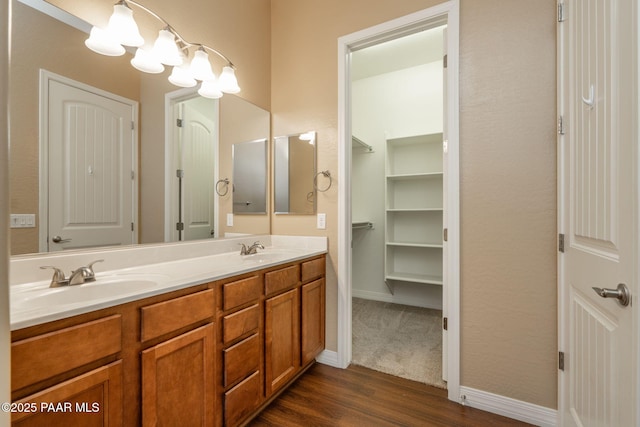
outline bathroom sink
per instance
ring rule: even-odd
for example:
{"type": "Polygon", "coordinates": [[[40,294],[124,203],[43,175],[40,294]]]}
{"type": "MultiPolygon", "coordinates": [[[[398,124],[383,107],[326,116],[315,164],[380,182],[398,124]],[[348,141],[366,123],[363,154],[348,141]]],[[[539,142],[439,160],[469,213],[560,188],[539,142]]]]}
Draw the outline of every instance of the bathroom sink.
{"type": "Polygon", "coordinates": [[[79,304],[88,304],[108,298],[124,296],[149,290],[157,287],[160,279],[167,276],[161,275],[116,274],[102,277],[97,277],[96,281],[74,286],[64,286],[55,288],[45,287],[33,288],[12,294],[11,303],[13,309],[22,310],[35,310],[51,306],[65,306],[79,304]]]}

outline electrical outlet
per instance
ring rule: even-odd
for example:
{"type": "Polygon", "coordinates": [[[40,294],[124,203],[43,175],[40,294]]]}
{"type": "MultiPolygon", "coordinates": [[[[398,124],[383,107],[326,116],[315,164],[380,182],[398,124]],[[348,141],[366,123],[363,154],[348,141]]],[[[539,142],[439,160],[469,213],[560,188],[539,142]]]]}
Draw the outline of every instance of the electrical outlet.
{"type": "Polygon", "coordinates": [[[318,213],[317,216],[317,229],[326,229],[326,214],[324,213],[318,213]]]}
{"type": "Polygon", "coordinates": [[[227,219],[226,224],[228,227],[232,227],[233,225],[234,218],[233,217],[233,213],[228,213],[227,215],[227,219]]]}

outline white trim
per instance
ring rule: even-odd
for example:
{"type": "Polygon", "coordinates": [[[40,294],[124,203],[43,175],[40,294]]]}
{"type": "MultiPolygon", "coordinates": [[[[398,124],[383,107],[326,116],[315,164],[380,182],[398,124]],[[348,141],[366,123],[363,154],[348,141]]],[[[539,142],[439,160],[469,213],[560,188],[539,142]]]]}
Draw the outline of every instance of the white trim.
{"type": "Polygon", "coordinates": [[[38,224],[39,252],[48,252],[48,245],[47,240],[49,232],[48,188],[49,168],[48,170],[49,146],[48,122],[49,112],[49,81],[57,81],[69,86],[130,106],[132,113],[131,120],[134,124],[132,131],[132,168],[135,178],[131,180],[132,190],[132,220],[135,225],[135,229],[132,233],[132,243],[138,243],[138,235],[140,226],[138,221],[139,203],[138,184],[139,180],[138,159],[138,142],[139,123],[138,116],[139,106],[138,102],[69,78],[40,68],[39,91],[39,210],[38,224]]]}
{"type": "Polygon", "coordinates": [[[339,363],[338,353],[334,351],[324,350],[316,359],[317,362],[333,367],[340,368],[339,363]]]}
{"type": "Polygon", "coordinates": [[[463,386],[460,389],[460,403],[475,408],[539,426],[546,427],[558,426],[558,411],[556,410],[495,394],[463,386]]]}
{"type": "Polygon", "coordinates": [[[456,195],[448,199],[448,230],[449,240],[445,248],[448,257],[447,284],[446,306],[443,310],[448,319],[448,394],[450,400],[458,401],[460,382],[460,346],[459,227],[459,104],[458,73],[459,51],[459,0],[451,0],[428,9],[338,38],[338,166],[339,170],[338,205],[338,318],[337,362],[339,367],[346,368],[351,360],[351,306],[352,288],[351,249],[351,167],[351,155],[350,55],[352,51],[415,32],[442,22],[448,23],[447,51],[448,55],[448,118],[447,129],[449,144],[449,153],[447,157],[449,175],[448,186],[450,194],[456,195]]]}
{"type": "Polygon", "coordinates": [[[43,13],[57,20],[81,31],[89,35],[92,25],[77,17],[43,0],[18,0],[19,2],[43,13]]]}

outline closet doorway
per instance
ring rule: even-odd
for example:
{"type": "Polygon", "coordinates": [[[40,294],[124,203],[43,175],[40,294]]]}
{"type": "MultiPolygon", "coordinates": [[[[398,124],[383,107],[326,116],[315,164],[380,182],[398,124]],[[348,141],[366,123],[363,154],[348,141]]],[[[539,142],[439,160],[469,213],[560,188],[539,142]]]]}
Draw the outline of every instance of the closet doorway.
{"type": "Polygon", "coordinates": [[[457,84],[458,2],[452,1],[339,39],[341,88],[340,97],[340,135],[343,140],[342,165],[346,183],[340,190],[341,197],[339,237],[341,244],[340,263],[345,268],[338,273],[348,278],[339,299],[339,333],[338,360],[344,367],[351,363],[448,389],[450,399],[457,399],[459,384],[459,228],[457,123],[458,119],[457,84]]]}

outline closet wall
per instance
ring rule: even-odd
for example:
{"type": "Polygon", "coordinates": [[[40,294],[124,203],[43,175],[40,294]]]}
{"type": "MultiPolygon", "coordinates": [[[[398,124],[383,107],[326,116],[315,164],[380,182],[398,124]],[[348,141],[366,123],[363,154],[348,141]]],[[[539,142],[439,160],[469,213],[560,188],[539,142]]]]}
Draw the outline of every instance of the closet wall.
{"type": "MultiPolygon", "coordinates": [[[[355,297],[438,309],[442,309],[442,287],[437,285],[403,283],[395,286],[393,295],[384,281],[385,249],[385,146],[388,139],[443,132],[443,106],[442,60],[354,80],[352,84],[352,134],[373,148],[372,153],[354,143],[352,154],[352,218],[354,222],[372,222],[373,228],[354,228],[352,257],[353,285],[352,293],[355,297]]],[[[354,52],[352,60],[355,73],[359,64],[358,52],[354,52]]]]}

